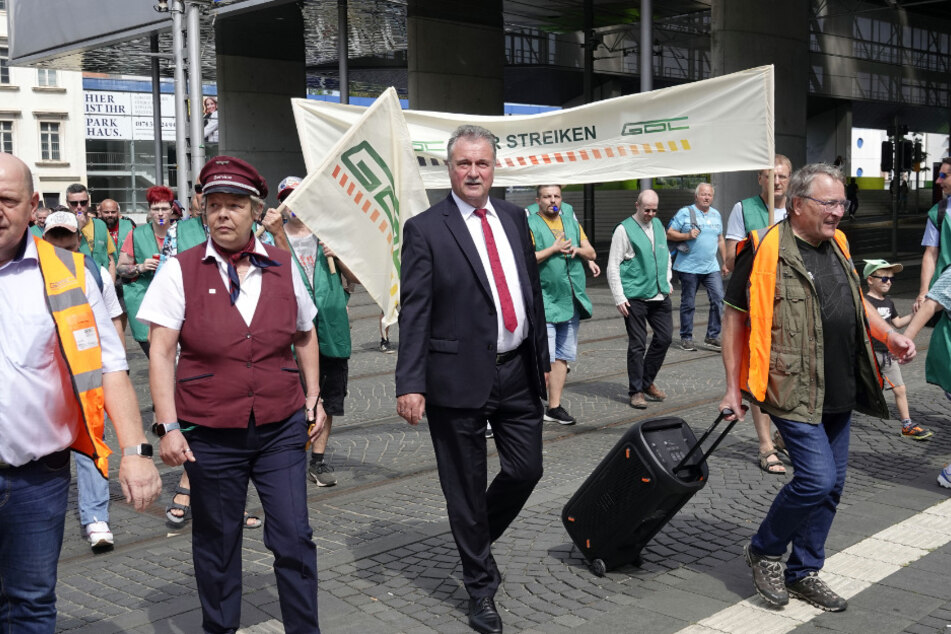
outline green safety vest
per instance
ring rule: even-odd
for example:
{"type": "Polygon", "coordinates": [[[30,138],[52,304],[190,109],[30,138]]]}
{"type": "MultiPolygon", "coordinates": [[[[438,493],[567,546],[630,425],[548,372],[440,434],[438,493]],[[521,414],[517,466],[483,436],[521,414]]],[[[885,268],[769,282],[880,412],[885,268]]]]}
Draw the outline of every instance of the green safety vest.
{"type": "Polygon", "coordinates": [[[200,217],[194,216],[189,218],[181,220],[176,223],[177,241],[177,252],[180,254],[189,249],[207,242],[207,238],[203,222],[200,217]]]}
{"type": "Polygon", "coordinates": [[[939,223],[939,203],[933,206],[928,213],[928,217],[938,230],[939,234],[939,250],[935,270],[932,278],[929,284],[929,287],[933,285],[940,275],[951,263],[951,223],[947,217],[942,218],[939,223]]]}
{"type": "Polygon", "coordinates": [[[746,233],[765,228],[769,225],[768,219],[769,215],[767,207],[761,197],[759,195],[742,200],[741,202],[745,228],[746,233]]]}
{"type": "MultiPolygon", "coordinates": [[[[583,257],[572,258],[556,253],[539,264],[539,273],[547,323],[559,323],[571,321],[577,305],[581,319],[591,318],[593,305],[585,292],[586,282],[583,257]]],[[[534,237],[536,252],[548,248],[555,243],[555,235],[538,212],[528,217],[528,223],[534,237]]],[[[561,218],[565,235],[575,245],[580,245],[580,227],[572,215],[562,214],[561,218]]]]}
{"type": "Polygon", "coordinates": [[[351,354],[350,324],[347,309],[349,294],[345,291],[341,280],[342,272],[338,270],[337,274],[331,274],[327,259],[324,255],[322,249],[318,246],[313,276],[309,280],[306,271],[298,259],[296,253],[291,249],[292,256],[318,310],[315,322],[317,329],[318,343],[321,355],[336,358],[349,358],[351,354]]]}
{"type": "Polygon", "coordinates": [[[43,230],[36,225],[30,225],[29,230],[32,235],[38,238],[43,238],[43,230]]]}
{"type": "Polygon", "coordinates": [[[626,298],[647,300],[660,293],[666,295],[670,294],[670,287],[667,280],[668,272],[669,251],[664,226],[655,216],[652,221],[654,240],[653,246],[642,228],[632,216],[619,223],[625,230],[635,252],[634,257],[621,263],[619,269],[623,292],[626,298]]]}
{"type": "Polygon", "coordinates": [[[118,230],[117,235],[119,242],[115,245],[118,252],[121,251],[125,239],[135,227],[130,219],[121,216],[118,221],[118,230]]]}
{"type": "Polygon", "coordinates": [[[91,256],[98,265],[108,269],[110,260],[108,252],[108,245],[112,240],[105,222],[96,218],[89,219],[93,224],[93,246],[91,250],[84,235],[80,241],[80,253],[91,256]]]}
{"type": "Polygon", "coordinates": [[[943,308],[941,314],[931,336],[926,362],[926,379],[928,383],[936,384],[946,391],[951,392],[951,364],[947,363],[951,356],[951,319],[943,308]]]}
{"type": "MultiPolygon", "coordinates": [[[[149,271],[141,273],[124,287],[124,295],[130,328],[136,341],[143,342],[148,340],[149,326],[136,318],[145,294],[154,276],[154,272],[149,271]]],[[[139,264],[152,257],[154,253],[159,252],[151,222],[134,229],[132,235],[134,251],[134,262],[139,264]]]]}

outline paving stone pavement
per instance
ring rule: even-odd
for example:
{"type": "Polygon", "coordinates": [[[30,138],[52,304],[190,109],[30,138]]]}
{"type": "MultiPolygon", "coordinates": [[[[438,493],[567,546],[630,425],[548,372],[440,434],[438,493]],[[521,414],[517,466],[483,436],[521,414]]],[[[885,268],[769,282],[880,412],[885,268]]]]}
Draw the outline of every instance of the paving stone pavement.
{"type": "MultiPolygon", "coordinates": [[[[520,516],[492,549],[504,576],[497,600],[508,632],[676,632],[754,594],[741,550],[787,478],[763,473],[757,466],[755,436],[751,423],[739,424],[709,461],[709,482],[645,548],[641,567],[625,566],[600,578],[593,575],[561,526],[561,508],[631,423],[660,415],[682,416],[698,432],[712,423],[723,388],[721,360],[715,351],[686,352],[673,345],[657,382],[670,396],[640,412],[627,405],[624,328],[602,279],[590,288],[596,317],[582,324],[578,360],[572,364],[563,404],[580,422],[570,427],[547,423],[544,431],[545,475],[520,516]]],[[[393,378],[396,356],[379,353],[378,310],[362,292],[350,302],[354,344],[346,416],[336,418],[327,453],[340,482],[333,488],[311,487],[308,501],[319,557],[321,625],[325,632],[469,633],[459,560],[449,530],[426,423],[412,428],[396,417],[393,378]]],[[[158,462],[166,489],[161,501],[139,515],[122,502],[117,481],[112,480],[112,524],[118,546],[111,552],[93,555],[83,539],[73,492],[59,571],[57,631],[81,633],[138,632],[200,632],[200,614],[192,569],[190,531],[172,532],[164,525],[164,508],[179,474],[158,462]]],[[[948,491],[937,486],[934,478],[951,451],[949,405],[938,388],[924,384],[924,355],[903,369],[914,419],[937,432],[930,442],[914,442],[900,437],[899,423],[856,415],[853,426],[849,478],[827,548],[831,555],[948,498],[948,491]]],[[[845,614],[821,615],[794,631],[879,632],[936,632],[951,624],[951,546],[944,545],[858,594],[845,614]]],[[[282,632],[270,554],[262,543],[262,531],[245,531],[243,633],[282,632]]],[[[146,422],[151,420],[146,361],[130,339],[130,364],[146,422]]],[[[694,338],[705,326],[707,301],[699,293],[694,338]]],[[[900,310],[909,310],[912,291],[896,297],[900,310]]],[[[253,487],[247,504],[250,512],[262,512],[253,487]]],[[[926,347],[930,330],[919,337],[919,347],[926,347]]],[[[398,348],[398,327],[389,336],[398,348]]]]}

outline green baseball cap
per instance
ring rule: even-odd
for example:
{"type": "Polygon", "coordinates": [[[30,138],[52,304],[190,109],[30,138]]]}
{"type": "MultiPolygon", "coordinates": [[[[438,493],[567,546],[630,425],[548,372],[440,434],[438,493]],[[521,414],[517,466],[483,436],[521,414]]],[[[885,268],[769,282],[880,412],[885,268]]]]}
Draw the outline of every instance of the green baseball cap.
{"type": "Polygon", "coordinates": [[[863,277],[867,278],[876,272],[883,269],[894,269],[894,273],[902,272],[904,266],[900,263],[892,264],[883,259],[866,259],[863,273],[863,277]]]}

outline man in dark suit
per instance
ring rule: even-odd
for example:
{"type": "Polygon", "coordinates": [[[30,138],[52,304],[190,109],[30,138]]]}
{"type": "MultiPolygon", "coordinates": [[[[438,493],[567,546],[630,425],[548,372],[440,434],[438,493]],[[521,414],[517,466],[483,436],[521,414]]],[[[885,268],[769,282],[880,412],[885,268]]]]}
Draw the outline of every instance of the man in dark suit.
{"type": "Polygon", "coordinates": [[[502,632],[502,624],[493,600],[501,578],[490,547],[517,515],[542,475],[542,405],[549,362],[544,310],[535,256],[523,209],[489,195],[495,167],[495,136],[484,128],[467,125],[456,129],[447,146],[452,195],[405,223],[402,250],[400,340],[396,376],[398,414],[415,426],[426,412],[452,531],[462,560],[464,584],[470,596],[469,623],[478,632],[502,632]],[[486,422],[492,425],[501,468],[487,491],[486,422]]]}

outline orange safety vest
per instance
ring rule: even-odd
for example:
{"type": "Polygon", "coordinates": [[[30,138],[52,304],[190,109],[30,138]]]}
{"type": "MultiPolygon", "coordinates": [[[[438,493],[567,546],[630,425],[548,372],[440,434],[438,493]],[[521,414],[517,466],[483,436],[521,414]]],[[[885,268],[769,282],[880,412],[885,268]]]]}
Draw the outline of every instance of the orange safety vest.
{"type": "Polygon", "coordinates": [[[70,448],[90,457],[104,477],[108,477],[108,455],[112,452],[104,441],[104,394],[102,384],[102,355],[99,336],[94,314],[85,294],[85,270],[84,255],[60,249],[41,239],[34,238],[38,253],[40,269],[44,282],[47,303],[56,326],[60,348],[69,370],[74,393],[81,407],[78,421],[80,432],[70,448]]]}
{"type": "MultiPolygon", "coordinates": [[[[765,400],[768,381],[777,268],[779,253],[780,232],[772,230],[780,225],[776,224],[766,229],[750,231],[748,238],[737,245],[737,254],[750,245],[754,250],[754,259],[748,287],[749,300],[746,326],[743,341],[744,348],[740,361],[740,387],[761,403],[765,400]]],[[[834,240],[847,260],[851,262],[847,239],[842,231],[836,230],[834,240]]],[[[869,341],[871,337],[866,319],[864,324],[869,341]]],[[[881,387],[881,379],[876,362],[875,370],[881,387]]]]}

